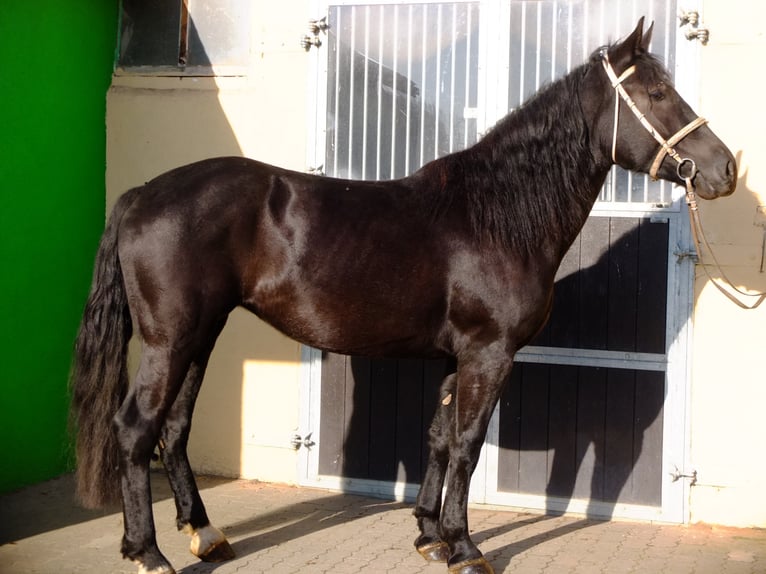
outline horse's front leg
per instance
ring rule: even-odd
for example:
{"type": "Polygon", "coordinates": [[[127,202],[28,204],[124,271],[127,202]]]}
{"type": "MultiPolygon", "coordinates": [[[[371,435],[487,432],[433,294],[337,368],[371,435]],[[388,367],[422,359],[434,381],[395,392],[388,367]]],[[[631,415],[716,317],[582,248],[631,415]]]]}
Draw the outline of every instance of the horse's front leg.
{"type": "Polygon", "coordinates": [[[439,400],[429,431],[429,454],[426,468],[413,513],[417,519],[420,534],[415,541],[416,549],[426,560],[436,562],[446,562],[449,557],[449,547],[441,538],[439,522],[442,502],[442,490],[449,460],[449,440],[453,422],[456,375],[454,373],[447,376],[440,387],[439,400]]]}
{"type": "Polygon", "coordinates": [[[443,540],[448,544],[450,551],[448,566],[451,574],[493,574],[493,569],[470,538],[467,515],[468,494],[471,476],[477,464],[489,421],[503,386],[511,371],[512,359],[509,355],[492,356],[487,352],[458,363],[453,421],[449,444],[449,471],[447,475],[446,492],[440,519],[440,529],[443,540]]]}

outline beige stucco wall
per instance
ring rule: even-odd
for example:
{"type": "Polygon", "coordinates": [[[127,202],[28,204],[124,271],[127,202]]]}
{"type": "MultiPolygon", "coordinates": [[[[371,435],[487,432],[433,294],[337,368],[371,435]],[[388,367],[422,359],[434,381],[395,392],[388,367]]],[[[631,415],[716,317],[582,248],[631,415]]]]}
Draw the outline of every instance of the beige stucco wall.
{"type": "MultiPolygon", "coordinates": [[[[717,291],[698,266],[695,287],[691,397],[691,462],[698,472],[698,484],[691,489],[691,520],[733,525],[766,527],[766,460],[764,448],[766,427],[766,302],[755,310],[745,311],[738,308],[717,291]]],[[[759,272],[764,229],[754,225],[757,205],[766,205],[766,146],[762,140],[766,129],[766,116],[762,112],[763,93],[758,75],[766,55],[766,36],[762,24],[766,19],[766,3],[743,0],[706,0],[703,5],[704,22],[710,29],[710,41],[701,51],[700,112],[738,157],[740,177],[736,193],[729,198],[700,206],[705,230],[726,273],[738,287],[751,291],[766,291],[766,274],[759,272]]]]}
{"type": "MultiPolygon", "coordinates": [[[[306,168],[306,102],[308,57],[298,43],[308,20],[307,2],[274,3],[252,2],[251,63],[246,75],[238,77],[198,78],[145,77],[116,74],[107,98],[107,205],[109,210],[120,193],[169,169],[199,159],[221,155],[244,155],[296,170],[306,168]]],[[[285,482],[296,481],[296,454],[288,443],[298,424],[300,347],[243,310],[234,311],[214,350],[196,408],[188,453],[196,471],[285,482]]],[[[134,358],[139,348],[134,344],[134,358]]]]}

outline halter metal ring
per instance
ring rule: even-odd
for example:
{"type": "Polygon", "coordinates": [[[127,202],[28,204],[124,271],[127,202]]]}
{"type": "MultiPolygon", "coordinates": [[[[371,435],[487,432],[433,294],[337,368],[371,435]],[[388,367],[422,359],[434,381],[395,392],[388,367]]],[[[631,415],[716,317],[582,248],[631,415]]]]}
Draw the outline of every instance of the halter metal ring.
{"type": "Polygon", "coordinates": [[[697,171],[696,163],[692,159],[688,158],[684,158],[679,161],[677,168],[677,173],[678,177],[682,180],[691,179],[696,175],[697,171]],[[685,176],[682,172],[684,167],[687,163],[690,164],[690,170],[689,175],[685,176]]]}

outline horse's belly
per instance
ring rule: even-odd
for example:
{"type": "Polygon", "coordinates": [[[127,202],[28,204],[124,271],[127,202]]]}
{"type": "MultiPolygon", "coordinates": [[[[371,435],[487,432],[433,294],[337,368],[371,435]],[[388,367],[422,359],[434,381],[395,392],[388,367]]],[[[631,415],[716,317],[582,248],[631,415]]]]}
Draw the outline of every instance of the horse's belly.
{"type": "Polygon", "coordinates": [[[353,296],[318,292],[308,287],[278,301],[264,302],[251,309],[263,319],[288,336],[304,344],[323,350],[344,354],[374,356],[419,356],[423,357],[440,356],[444,354],[438,342],[441,323],[438,305],[414,304],[414,299],[405,303],[401,298],[389,300],[375,295],[359,293],[353,296]]]}

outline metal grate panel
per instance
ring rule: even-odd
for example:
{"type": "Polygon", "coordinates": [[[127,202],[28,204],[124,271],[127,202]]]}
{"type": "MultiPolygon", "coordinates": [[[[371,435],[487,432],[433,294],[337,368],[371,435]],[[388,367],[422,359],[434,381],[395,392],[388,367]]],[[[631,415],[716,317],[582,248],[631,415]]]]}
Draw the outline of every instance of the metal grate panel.
{"type": "Polygon", "coordinates": [[[473,144],[477,140],[475,110],[477,104],[478,36],[478,3],[435,3],[400,5],[331,6],[330,11],[326,158],[327,174],[339,177],[374,179],[390,179],[407,175],[432,159],[473,144]]]}
{"type": "MultiPolygon", "coordinates": [[[[675,66],[676,16],[676,0],[601,0],[597,1],[581,0],[556,1],[552,0],[513,0],[510,7],[509,111],[515,109],[542,86],[564,75],[586,60],[595,48],[614,42],[633,29],[640,16],[645,16],[647,23],[654,22],[651,51],[660,57],[672,72],[675,66]]],[[[666,207],[672,203],[672,187],[668,182],[654,181],[644,174],[634,174],[614,166],[603,187],[597,208],[630,204],[649,204],[654,207],[666,207]]]]}

